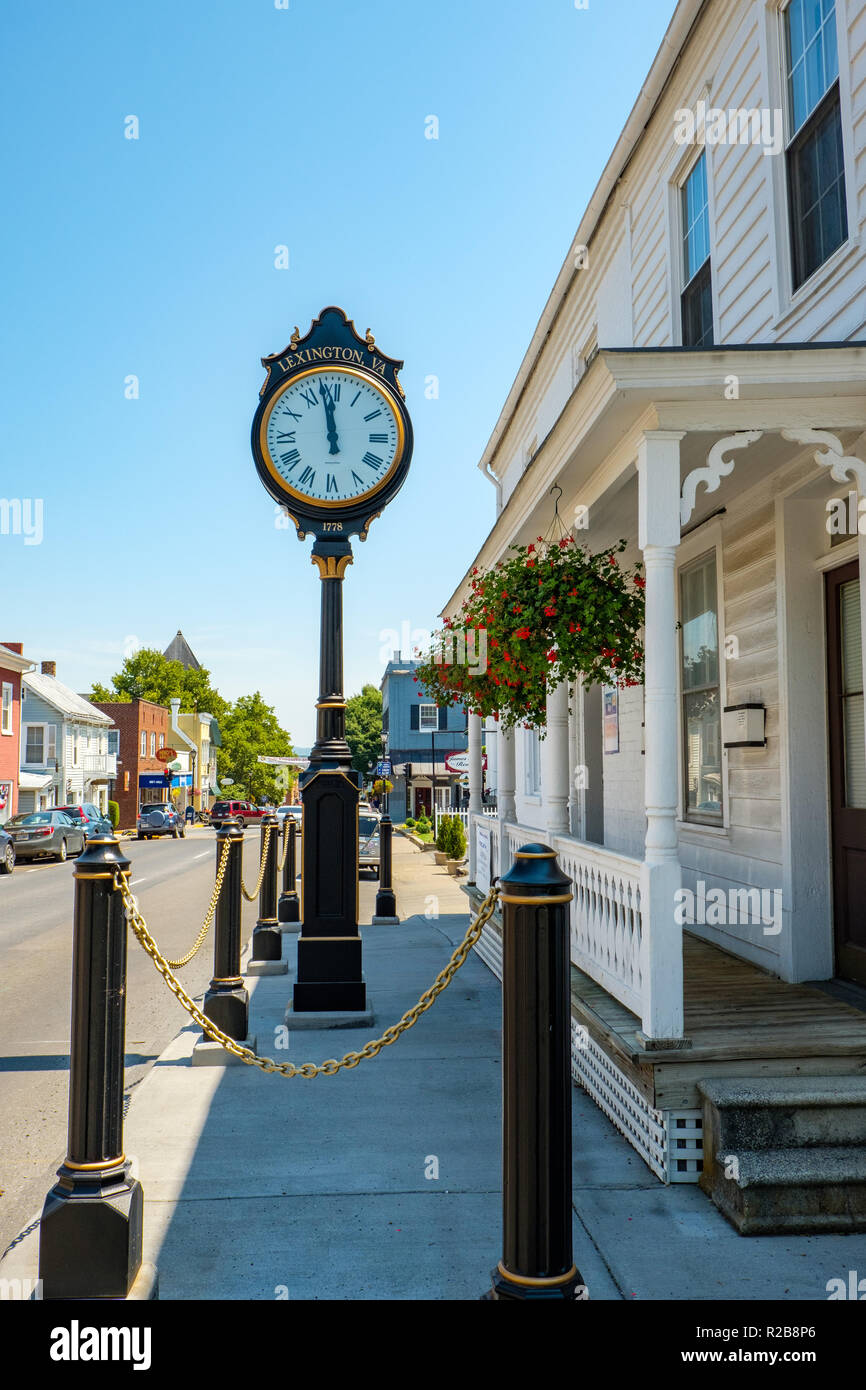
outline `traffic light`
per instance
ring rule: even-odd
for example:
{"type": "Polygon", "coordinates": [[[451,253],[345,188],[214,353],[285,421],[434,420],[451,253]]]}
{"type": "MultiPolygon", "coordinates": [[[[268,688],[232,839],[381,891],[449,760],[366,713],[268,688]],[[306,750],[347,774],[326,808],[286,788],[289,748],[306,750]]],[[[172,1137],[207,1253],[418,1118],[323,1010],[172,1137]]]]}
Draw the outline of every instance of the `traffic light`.
{"type": "Polygon", "coordinates": [[[410,762],[405,765],[404,773],[405,779],[407,782],[411,780],[412,774],[412,766],[410,762]]]}

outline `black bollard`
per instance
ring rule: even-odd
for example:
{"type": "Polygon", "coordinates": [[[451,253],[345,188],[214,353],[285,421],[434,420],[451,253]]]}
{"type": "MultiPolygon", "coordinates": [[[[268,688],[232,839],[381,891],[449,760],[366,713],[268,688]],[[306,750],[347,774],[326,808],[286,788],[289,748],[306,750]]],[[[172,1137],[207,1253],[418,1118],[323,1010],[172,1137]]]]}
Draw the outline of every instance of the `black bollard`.
{"type": "Polygon", "coordinates": [[[387,809],[381,817],[379,828],[380,852],[380,864],[379,873],[380,885],[376,896],[374,924],[398,924],[396,900],[392,885],[392,844],[393,826],[387,809]]]}
{"type": "Polygon", "coordinates": [[[294,816],[287,816],[288,838],[283,869],[282,891],[279,898],[277,915],[280,923],[291,924],[300,923],[300,904],[296,888],[297,868],[296,840],[297,834],[297,826],[294,816]]]}
{"type": "Polygon", "coordinates": [[[67,1158],[58,1170],[58,1181],[44,1200],[39,1237],[39,1272],[45,1299],[126,1299],[142,1266],[143,1191],[123,1153],[123,1114],[127,927],[121,895],[114,889],[115,867],[128,877],[130,864],[114,837],[91,839],[75,865],[71,1032],[67,1158]]]}
{"type": "Polygon", "coordinates": [[[234,818],[227,818],[216,834],[218,871],[226,841],[230,844],[229,856],[222,888],[216,909],[214,929],[214,975],[204,998],[203,1013],[218,1027],[236,1041],[245,1041],[248,1035],[249,997],[240,972],[241,938],[243,830],[234,818]]]}
{"type": "Polygon", "coordinates": [[[542,844],[527,844],[517,851],[510,872],[501,880],[503,913],[503,1256],[492,1275],[492,1290],[483,1297],[493,1300],[576,1299],[583,1291],[583,1281],[573,1262],[572,1231],[569,918],[567,905],[572,897],[571,882],[559,869],[554,851],[542,844]]]}
{"type": "Polygon", "coordinates": [[[253,932],[251,960],[256,961],[280,961],[282,954],[282,939],[277,916],[277,868],[279,852],[279,823],[275,814],[267,814],[261,820],[261,845],[264,852],[265,837],[269,829],[270,834],[263,876],[259,896],[259,916],[253,932]]]}

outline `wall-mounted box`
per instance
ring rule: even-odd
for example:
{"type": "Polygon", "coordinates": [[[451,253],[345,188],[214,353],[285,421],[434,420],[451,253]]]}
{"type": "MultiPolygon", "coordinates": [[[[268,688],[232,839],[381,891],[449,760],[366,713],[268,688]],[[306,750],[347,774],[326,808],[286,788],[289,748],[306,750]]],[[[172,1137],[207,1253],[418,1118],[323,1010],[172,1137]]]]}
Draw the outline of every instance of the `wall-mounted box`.
{"type": "Polygon", "coordinates": [[[725,748],[742,747],[766,747],[765,725],[766,721],[766,707],[759,703],[749,703],[724,707],[722,719],[722,741],[725,748]]]}

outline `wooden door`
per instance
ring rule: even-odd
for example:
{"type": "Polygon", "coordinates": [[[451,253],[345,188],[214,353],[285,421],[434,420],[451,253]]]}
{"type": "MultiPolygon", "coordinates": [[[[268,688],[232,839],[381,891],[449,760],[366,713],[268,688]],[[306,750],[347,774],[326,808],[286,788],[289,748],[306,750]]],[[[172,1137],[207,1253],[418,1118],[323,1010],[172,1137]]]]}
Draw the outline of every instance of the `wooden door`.
{"type": "Polygon", "coordinates": [[[866,985],[866,730],[864,726],[864,702],[859,564],[855,561],[826,574],[829,732],[835,943],[835,969],[838,976],[866,985]]]}

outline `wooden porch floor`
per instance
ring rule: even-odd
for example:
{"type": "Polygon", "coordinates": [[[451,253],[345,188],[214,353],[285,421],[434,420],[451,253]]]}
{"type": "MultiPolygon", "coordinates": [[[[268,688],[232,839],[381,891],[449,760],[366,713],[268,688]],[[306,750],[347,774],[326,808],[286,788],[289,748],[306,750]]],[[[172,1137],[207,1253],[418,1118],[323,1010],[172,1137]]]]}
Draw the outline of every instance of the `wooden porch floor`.
{"type": "Polygon", "coordinates": [[[813,987],[786,983],[704,941],[684,933],[684,982],[685,1032],[692,1045],[688,1049],[648,1052],[637,1042],[638,1018],[588,976],[572,966],[572,1016],[628,1076],[651,1104],[660,1109],[697,1107],[696,1082],[710,1076],[866,1075],[866,1014],[813,987]]]}

